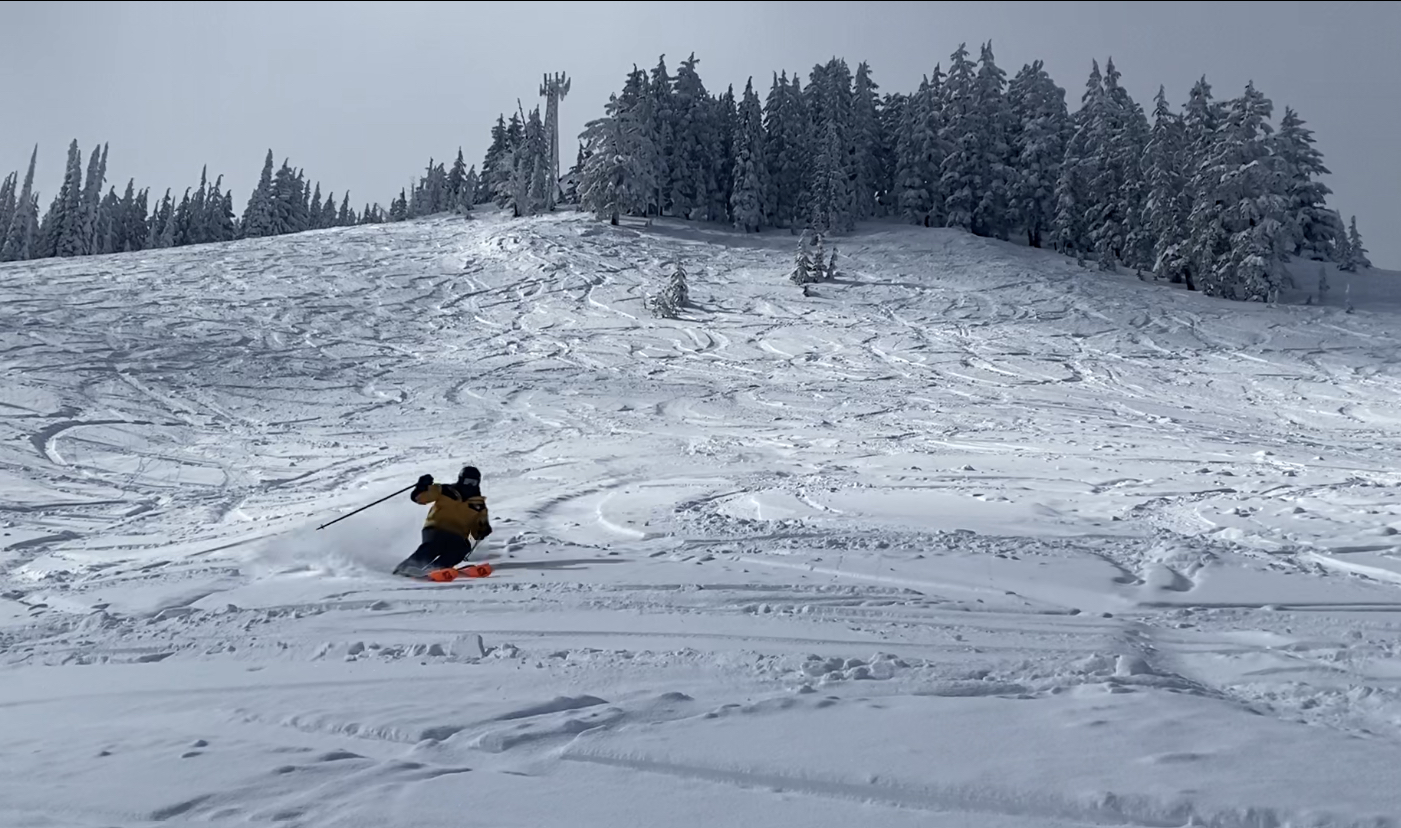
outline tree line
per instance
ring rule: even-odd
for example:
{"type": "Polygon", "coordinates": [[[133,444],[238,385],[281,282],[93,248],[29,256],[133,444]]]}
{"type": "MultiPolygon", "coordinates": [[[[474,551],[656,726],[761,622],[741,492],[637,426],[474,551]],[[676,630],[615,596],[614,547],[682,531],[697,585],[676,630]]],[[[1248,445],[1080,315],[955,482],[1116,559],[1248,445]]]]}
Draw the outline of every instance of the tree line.
{"type": "Polygon", "coordinates": [[[241,216],[234,212],[233,194],[206,173],[177,200],[169,190],[157,201],[129,180],[122,195],[106,185],[108,149],[102,144],[89,155],[86,170],[76,140],[70,146],[63,182],[42,217],[33,180],[37,147],[22,182],[17,172],[0,179],[0,261],[135,251],[415,218],[492,203],[519,216],[547,212],[563,201],[615,223],[622,214],[729,223],[749,233],[775,227],[829,234],[850,231],[859,220],[891,217],[928,227],[954,227],[1001,240],[1018,236],[1110,271],[1121,266],[1216,296],[1268,301],[1286,284],[1291,260],[1334,261],[1343,270],[1371,267],[1354,219],[1347,225],[1326,203],[1323,159],[1305,122],[1289,107],[1274,126],[1272,102],[1249,83],[1237,98],[1218,102],[1205,78],[1198,80],[1179,110],[1159,87],[1151,117],[1126,91],[1113,61],[1094,62],[1077,111],[1069,112],[1065,93],[1036,60],[1008,80],[988,43],[975,61],[963,44],[911,93],[880,94],[868,63],[853,71],[839,57],[813,67],[806,81],[777,72],[762,102],[750,78],[741,94],[707,92],[694,53],[671,74],[663,56],[650,72],[634,67],[601,116],[585,125],[573,170],[556,177],[557,127],[536,108],[497,117],[481,168],[466,166],[460,147],[452,165],[433,161],[384,208],[372,203],[354,210],[347,193],[326,195],[286,160],[276,167],[271,149],[241,216]]]}
{"type": "Polygon", "coordinates": [[[1344,271],[1370,266],[1354,218],[1348,227],[1325,202],[1330,190],[1317,179],[1328,172],[1306,123],[1289,107],[1274,127],[1272,103],[1250,83],[1237,98],[1218,102],[1204,77],[1192,87],[1185,107],[1174,109],[1160,86],[1151,118],[1123,86],[1114,62],[1094,63],[1077,111],[1069,112],[1065,92],[1036,60],[1008,80],[988,43],[975,61],[963,44],[912,93],[879,94],[868,63],[853,71],[838,57],[812,68],[805,87],[796,74],[776,73],[762,102],[750,79],[740,95],[707,93],[693,54],[670,75],[664,56],[650,72],[633,68],[600,117],[587,123],[570,183],[581,207],[615,224],[620,215],[663,216],[730,224],[749,233],[772,227],[828,234],[850,231],[857,221],[890,216],[923,226],[960,228],[981,236],[1005,239],[1020,235],[1033,247],[1047,246],[1108,271],[1121,266],[1218,297],[1270,301],[1289,279],[1285,265],[1295,258],[1336,262],[1344,271]]]}
{"type": "Polygon", "coordinates": [[[0,180],[0,262],[139,251],[296,233],[309,230],[386,221],[387,217],[379,205],[367,204],[359,212],[351,205],[348,191],[339,199],[330,191],[323,198],[320,183],[308,184],[303,170],[284,162],[275,168],[273,151],[268,150],[260,179],[241,215],[235,213],[232,191],[224,189],[222,175],[210,181],[205,167],[196,187],[186,189],[178,201],[169,189],[154,203],[149,188],[138,189],[131,179],[120,196],[113,186],[104,194],[109,153],[107,145],[98,145],[90,154],[85,168],[76,139],[69,146],[63,182],[41,218],[39,194],[33,186],[38,149],[34,150],[21,185],[17,172],[0,180]]]}

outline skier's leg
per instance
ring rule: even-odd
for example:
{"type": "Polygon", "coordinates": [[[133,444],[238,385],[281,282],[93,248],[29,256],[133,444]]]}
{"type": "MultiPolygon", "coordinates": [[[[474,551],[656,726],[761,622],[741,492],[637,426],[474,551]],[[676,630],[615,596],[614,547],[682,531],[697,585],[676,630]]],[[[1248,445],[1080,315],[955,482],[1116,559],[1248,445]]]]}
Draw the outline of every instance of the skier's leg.
{"type": "Polygon", "coordinates": [[[432,563],[432,568],[436,569],[457,567],[471,554],[472,550],[469,541],[465,538],[449,533],[440,533],[441,537],[436,548],[436,556],[432,563]]]}
{"type": "Polygon", "coordinates": [[[433,562],[443,547],[440,536],[444,534],[434,529],[425,528],[422,532],[420,545],[411,555],[396,566],[392,574],[398,575],[422,576],[434,567],[433,562]]]}

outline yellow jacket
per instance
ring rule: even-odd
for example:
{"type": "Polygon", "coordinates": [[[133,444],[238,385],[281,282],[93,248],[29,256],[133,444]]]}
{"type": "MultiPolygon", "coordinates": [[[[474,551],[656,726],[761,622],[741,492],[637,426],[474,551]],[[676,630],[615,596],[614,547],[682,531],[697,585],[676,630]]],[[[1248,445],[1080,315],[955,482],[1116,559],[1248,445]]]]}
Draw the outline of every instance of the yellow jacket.
{"type": "Polygon", "coordinates": [[[485,500],[475,489],[465,489],[452,484],[446,485],[434,483],[423,490],[414,492],[411,498],[417,503],[424,505],[432,504],[424,523],[424,529],[437,529],[480,541],[492,532],[485,500]]]}

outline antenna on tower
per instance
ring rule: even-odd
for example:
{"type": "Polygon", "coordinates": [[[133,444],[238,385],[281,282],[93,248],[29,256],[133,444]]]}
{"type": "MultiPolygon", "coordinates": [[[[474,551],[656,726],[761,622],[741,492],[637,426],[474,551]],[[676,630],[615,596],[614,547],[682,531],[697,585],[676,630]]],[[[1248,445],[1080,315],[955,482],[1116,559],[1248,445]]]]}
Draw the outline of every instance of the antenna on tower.
{"type": "Polygon", "coordinates": [[[562,71],[553,75],[545,74],[538,93],[546,99],[545,127],[550,143],[550,168],[553,184],[549,191],[547,209],[552,209],[562,196],[562,188],[560,182],[560,148],[558,115],[559,103],[569,92],[572,81],[562,71]]]}

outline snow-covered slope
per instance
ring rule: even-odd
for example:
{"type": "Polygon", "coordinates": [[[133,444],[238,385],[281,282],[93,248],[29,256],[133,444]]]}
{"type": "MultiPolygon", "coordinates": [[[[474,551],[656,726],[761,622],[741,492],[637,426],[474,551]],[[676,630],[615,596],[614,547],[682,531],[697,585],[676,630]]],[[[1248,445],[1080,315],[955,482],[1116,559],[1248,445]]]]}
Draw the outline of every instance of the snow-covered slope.
{"type": "Polygon", "coordinates": [[[841,277],[806,296],[786,279],[795,240],[676,225],[613,229],[570,215],[521,222],[488,215],[121,256],[0,267],[0,823],[10,826],[278,823],[299,826],[851,825],[970,826],[1401,824],[1401,499],[1401,331],[1386,273],[1355,276],[1350,314],[1336,278],[1323,306],[1234,304],[1085,269],[1053,254],[938,230],[876,226],[839,241],[841,277]],[[496,531],[480,551],[498,567],[491,579],[420,585],[385,574],[414,547],[422,510],[402,496],[318,532],[314,527],[430,473],[444,479],[468,461],[482,467],[496,531]],[[693,304],[677,321],[653,319],[642,303],[679,258],[690,273],[693,304]]]}

